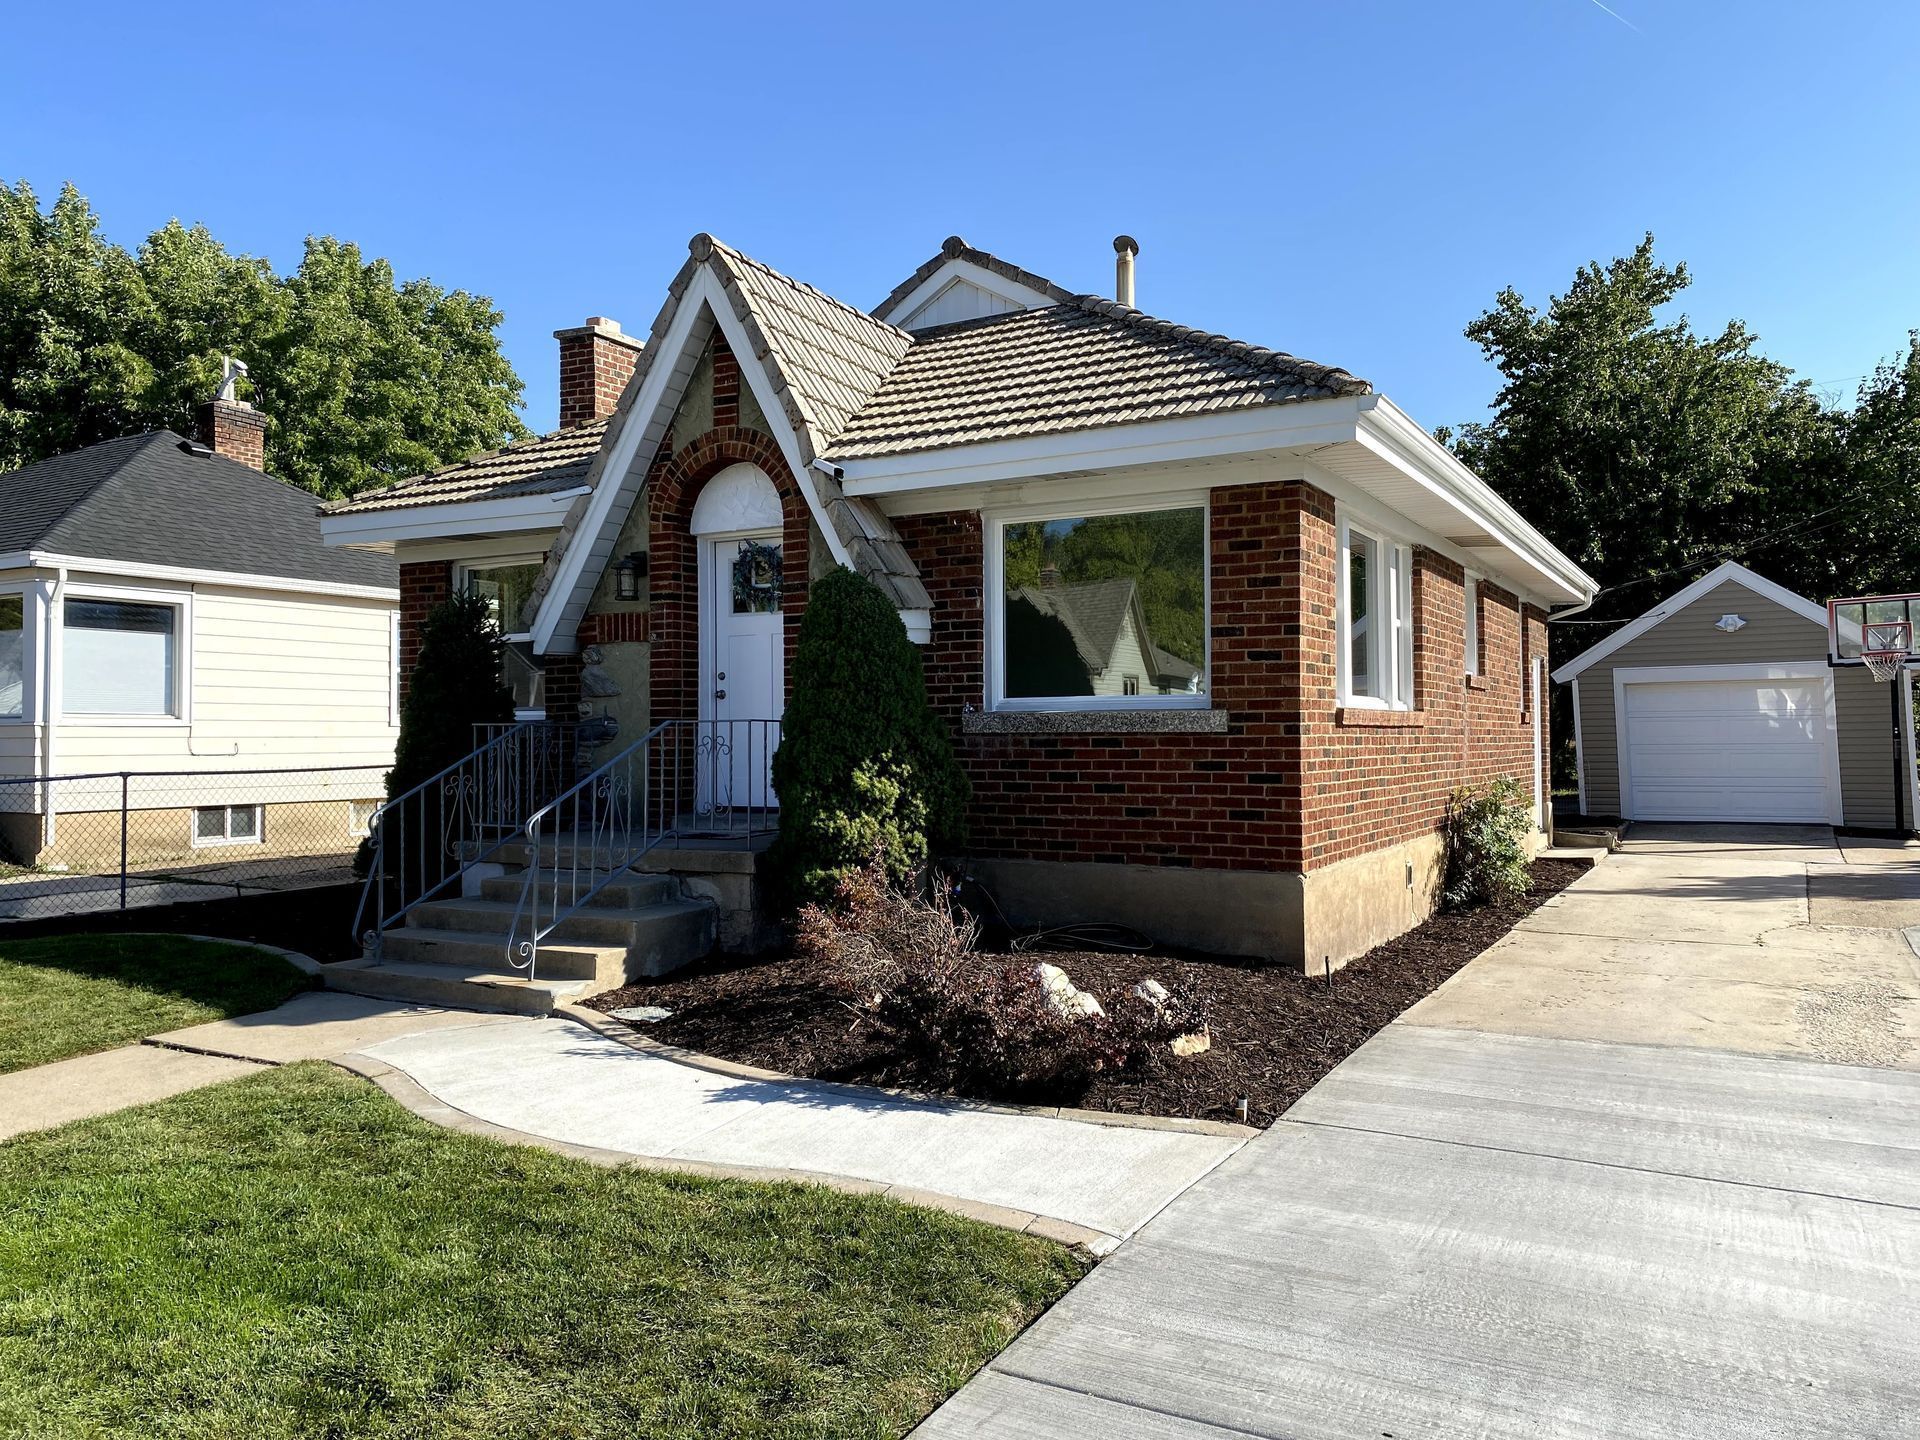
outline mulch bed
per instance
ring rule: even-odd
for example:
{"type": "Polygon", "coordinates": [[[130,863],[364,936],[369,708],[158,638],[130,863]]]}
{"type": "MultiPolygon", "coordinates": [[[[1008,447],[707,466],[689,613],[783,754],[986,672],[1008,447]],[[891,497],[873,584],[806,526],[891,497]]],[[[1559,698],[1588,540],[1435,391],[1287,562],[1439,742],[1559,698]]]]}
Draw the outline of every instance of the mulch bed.
{"type": "Polygon", "coordinates": [[[72,934],[185,933],[255,941],[303,953],[325,964],[359,957],[362,947],[350,931],[363,888],[357,883],[84,914],[0,923],[0,939],[72,934]]]}
{"type": "MultiPolygon", "coordinates": [[[[1111,1112],[1235,1121],[1239,1097],[1249,1099],[1249,1122],[1265,1127],[1353,1050],[1508,932],[1519,920],[1588,870],[1584,862],[1535,861],[1529,894],[1513,903],[1439,915],[1350,963],[1327,980],[1261,962],[1172,953],[1028,952],[1061,966],[1082,988],[1117,993],[1148,977],[1205,999],[1211,1014],[1211,1050],[1188,1059],[1164,1055],[1142,1072],[1099,1077],[1087,1094],[1062,1101],[1111,1112]]],[[[600,995],[587,1003],[600,1010],[656,1004],[674,1012],[669,1020],[636,1026],[654,1039],[734,1061],[819,1079],[920,1089],[937,1089],[870,1023],[811,978],[809,963],[792,958],[715,957],[672,976],[600,995]]]]}

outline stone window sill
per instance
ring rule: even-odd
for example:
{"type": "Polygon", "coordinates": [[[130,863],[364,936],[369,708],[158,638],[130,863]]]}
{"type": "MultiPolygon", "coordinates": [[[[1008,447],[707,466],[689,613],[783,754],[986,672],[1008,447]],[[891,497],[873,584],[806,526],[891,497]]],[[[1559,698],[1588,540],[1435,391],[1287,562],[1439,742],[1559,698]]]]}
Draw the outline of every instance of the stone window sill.
{"type": "Polygon", "coordinates": [[[1465,688],[1470,691],[1480,692],[1487,691],[1490,687],[1488,678],[1478,675],[1466,675],[1465,680],[1465,688]]]}
{"type": "Polygon", "coordinates": [[[1335,709],[1335,723],[1340,726],[1355,728],[1419,728],[1427,724],[1424,712],[1348,706],[1335,709]]]}
{"type": "Polygon", "coordinates": [[[1054,735],[1103,734],[1227,734],[1228,712],[1220,709],[1143,708],[1133,709],[1054,711],[969,711],[962,716],[964,734],[1054,735]]]}

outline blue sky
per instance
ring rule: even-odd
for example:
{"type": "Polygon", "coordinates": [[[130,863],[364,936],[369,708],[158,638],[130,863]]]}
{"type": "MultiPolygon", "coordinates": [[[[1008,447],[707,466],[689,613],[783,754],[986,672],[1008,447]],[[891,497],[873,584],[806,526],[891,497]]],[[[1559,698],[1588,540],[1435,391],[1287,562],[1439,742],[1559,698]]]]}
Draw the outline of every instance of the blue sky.
{"type": "Polygon", "coordinates": [[[205,223],[228,245],[292,266],[308,232],[351,238],[409,274],[493,296],[536,430],[555,420],[553,329],[603,313],[644,334],[693,233],[705,229],[792,275],[869,307],[952,233],[1078,290],[1110,290],[1114,233],[1140,239],[1139,304],[1150,312],[1343,366],[1370,379],[1428,426],[1482,416],[1496,378],[1460,330],[1506,284],[1541,302],[1584,261],[1626,252],[1646,229],[1696,276],[1684,307],[1705,327],[1744,317],[1772,356],[1843,396],[1920,321],[1920,188],[1911,144],[1920,85],[1920,6],[1636,0],[1495,0],[1320,5],[876,6],[395,4],[168,8],[149,4],[17,7],[0,64],[0,173],[50,195],[69,178],[91,198],[113,238],[132,245],[171,216],[205,223]]]}

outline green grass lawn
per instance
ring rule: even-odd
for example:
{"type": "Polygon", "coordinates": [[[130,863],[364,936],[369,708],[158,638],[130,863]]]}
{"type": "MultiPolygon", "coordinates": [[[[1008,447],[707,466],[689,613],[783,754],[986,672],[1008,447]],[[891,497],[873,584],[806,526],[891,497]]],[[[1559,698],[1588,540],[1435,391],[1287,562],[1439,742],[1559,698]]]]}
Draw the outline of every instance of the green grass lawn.
{"type": "Polygon", "coordinates": [[[308,978],[273,953],[173,936],[76,935],[22,940],[0,939],[0,1073],[113,1047],[180,1027],[271,1008],[309,984],[308,978]]]}
{"type": "Polygon", "coordinates": [[[0,1144],[0,1405],[0,1434],[44,1437],[621,1437],[868,1437],[901,1435],[1080,1276],[1084,1262],[1064,1247],[896,1202],[802,1185],[750,1184],[603,1167],[442,1130],[410,1115],[367,1082],[310,1062],[0,1144]]]}

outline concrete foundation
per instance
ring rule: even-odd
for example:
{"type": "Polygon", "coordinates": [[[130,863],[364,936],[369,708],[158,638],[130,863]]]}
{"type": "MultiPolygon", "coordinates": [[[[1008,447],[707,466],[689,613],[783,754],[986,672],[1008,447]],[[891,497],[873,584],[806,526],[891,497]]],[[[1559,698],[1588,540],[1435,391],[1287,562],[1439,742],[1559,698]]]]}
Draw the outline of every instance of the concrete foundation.
{"type": "Polygon", "coordinates": [[[679,880],[688,898],[711,900],[717,909],[716,948],[727,953],[750,955],[778,949],[786,939],[771,901],[770,883],[764,872],[765,851],[772,836],[745,840],[716,841],[706,845],[696,841],[651,850],[635,868],[650,873],[671,875],[679,880]]]}
{"type": "Polygon", "coordinates": [[[1430,918],[1439,903],[1444,848],[1440,835],[1434,834],[1351,858],[1298,876],[1303,891],[1301,937],[1304,964],[1311,973],[1337,967],[1430,918]]]}

